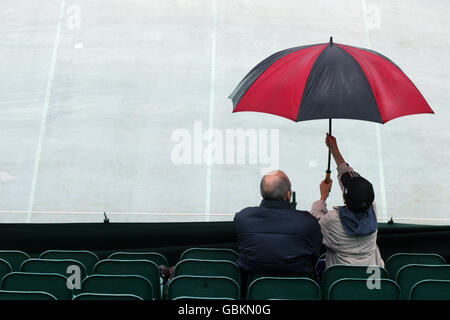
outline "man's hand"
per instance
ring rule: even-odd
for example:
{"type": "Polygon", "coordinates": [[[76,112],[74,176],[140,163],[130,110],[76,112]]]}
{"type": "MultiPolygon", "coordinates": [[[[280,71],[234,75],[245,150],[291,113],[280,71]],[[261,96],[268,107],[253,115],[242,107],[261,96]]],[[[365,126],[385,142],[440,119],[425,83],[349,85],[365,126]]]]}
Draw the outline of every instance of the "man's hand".
{"type": "Polygon", "coordinates": [[[329,183],[325,183],[327,182],[324,180],[321,182],[320,186],[321,200],[325,201],[328,197],[332,186],[332,180],[330,179],[329,183]]]}

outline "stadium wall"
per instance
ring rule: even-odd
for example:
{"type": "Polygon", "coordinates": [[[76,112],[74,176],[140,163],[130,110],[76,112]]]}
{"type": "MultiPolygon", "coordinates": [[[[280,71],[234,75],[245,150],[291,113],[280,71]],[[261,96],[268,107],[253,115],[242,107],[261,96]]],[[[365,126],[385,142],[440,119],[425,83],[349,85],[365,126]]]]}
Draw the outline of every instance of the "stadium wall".
{"type": "MultiPolygon", "coordinates": [[[[46,250],[53,249],[89,250],[95,252],[101,259],[105,258],[111,253],[117,251],[155,251],[164,254],[172,265],[176,264],[182,252],[188,248],[195,247],[223,247],[237,250],[237,246],[233,222],[197,222],[185,223],[82,223],[60,224],[0,224],[0,249],[6,250],[10,249],[21,250],[35,257],[46,250]]],[[[385,261],[391,254],[402,252],[439,253],[450,263],[450,226],[437,226],[379,223],[378,242],[382,256],[385,261]]]]}

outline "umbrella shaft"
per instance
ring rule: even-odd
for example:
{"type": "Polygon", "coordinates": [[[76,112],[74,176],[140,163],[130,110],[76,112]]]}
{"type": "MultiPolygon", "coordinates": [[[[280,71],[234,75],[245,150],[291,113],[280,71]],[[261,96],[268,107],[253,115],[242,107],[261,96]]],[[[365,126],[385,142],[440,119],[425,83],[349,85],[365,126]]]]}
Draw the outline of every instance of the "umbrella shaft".
{"type": "MultiPolygon", "coordinates": [[[[329,147],[328,158],[328,164],[327,173],[331,173],[330,168],[331,156],[331,152],[329,147]]],[[[332,119],[329,119],[329,134],[331,137],[332,133],[332,119]]]]}

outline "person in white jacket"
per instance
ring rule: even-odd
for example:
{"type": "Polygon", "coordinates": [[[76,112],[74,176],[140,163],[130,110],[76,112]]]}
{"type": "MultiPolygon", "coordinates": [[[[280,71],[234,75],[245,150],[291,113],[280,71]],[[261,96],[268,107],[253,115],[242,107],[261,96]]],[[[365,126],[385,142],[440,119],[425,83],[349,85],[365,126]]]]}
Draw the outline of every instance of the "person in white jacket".
{"type": "Polygon", "coordinates": [[[384,267],[384,262],[381,257],[379,249],[376,243],[378,226],[377,221],[373,187],[370,182],[363,178],[347,164],[339,151],[335,137],[327,134],[325,143],[330,149],[337,166],[338,180],[342,190],[345,206],[335,207],[331,210],[327,209],[326,200],[332,187],[332,179],[327,184],[325,180],[320,183],[321,198],[313,203],[311,212],[319,221],[323,238],[323,245],[327,247],[326,260],[326,267],[338,264],[361,265],[375,265],[384,267]]]}

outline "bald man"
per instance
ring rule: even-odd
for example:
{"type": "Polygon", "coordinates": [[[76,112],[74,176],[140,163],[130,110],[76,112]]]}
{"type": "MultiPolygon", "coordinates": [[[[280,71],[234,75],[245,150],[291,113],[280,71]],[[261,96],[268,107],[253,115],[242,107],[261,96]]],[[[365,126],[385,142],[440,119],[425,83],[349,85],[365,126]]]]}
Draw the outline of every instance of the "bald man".
{"type": "Polygon", "coordinates": [[[236,214],[234,220],[240,255],[237,262],[244,274],[251,273],[270,275],[287,275],[304,276],[315,278],[315,263],[320,254],[322,239],[320,226],[316,218],[306,211],[299,211],[292,208],[290,203],[291,197],[291,184],[287,175],[283,172],[278,170],[265,175],[262,179],[260,185],[260,191],[263,199],[259,207],[249,207],[244,209],[236,214]]]}

